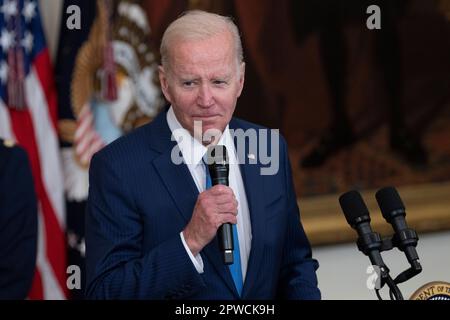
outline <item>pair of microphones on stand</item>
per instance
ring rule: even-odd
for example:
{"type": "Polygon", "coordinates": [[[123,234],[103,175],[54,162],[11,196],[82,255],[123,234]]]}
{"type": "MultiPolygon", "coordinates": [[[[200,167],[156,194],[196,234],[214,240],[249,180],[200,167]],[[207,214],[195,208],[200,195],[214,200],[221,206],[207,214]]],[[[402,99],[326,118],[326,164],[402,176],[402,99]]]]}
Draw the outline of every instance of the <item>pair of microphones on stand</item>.
{"type": "Polygon", "coordinates": [[[373,231],[370,224],[371,219],[367,207],[358,191],[350,191],[342,195],[339,199],[341,207],[347,221],[351,227],[357,231],[358,237],[357,243],[358,249],[368,256],[373,266],[376,266],[379,271],[380,284],[376,291],[378,299],[382,300],[379,290],[386,284],[389,288],[389,293],[391,300],[402,300],[404,299],[397,285],[406,281],[420,273],[422,269],[416,249],[418,237],[415,231],[407,226],[405,218],[406,214],[405,207],[397,191],[394,187],[385,187],[376,192],[376,198],[384,219],[393,226],[394,236],[382,239],[379,233],[373,231]],[[402,272],[393,280],[389,273],[390,271],[382,259],[381,252],[393,249],[395,247],[404,253],[410,265],[410,268],[402,272]]]}

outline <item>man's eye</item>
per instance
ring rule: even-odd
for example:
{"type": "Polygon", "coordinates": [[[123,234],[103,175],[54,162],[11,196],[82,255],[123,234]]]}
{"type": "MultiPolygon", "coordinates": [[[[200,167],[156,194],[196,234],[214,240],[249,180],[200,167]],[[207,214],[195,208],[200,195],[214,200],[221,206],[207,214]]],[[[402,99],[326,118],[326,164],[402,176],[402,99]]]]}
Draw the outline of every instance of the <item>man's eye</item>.
{"type": "Polygon", "coordinates": [[[226,85],[227,83],[226,81],[222,80],[214,80],[213,83],[215,85],[220,85],[220,86],[222,85],[226,85]]]}
{"type": "Polygon", "coordinates": [[[194,86],[195,82],[193,81],[183,81],[183,83],[182,83],[184,87],[190,87],[194,86]]]}

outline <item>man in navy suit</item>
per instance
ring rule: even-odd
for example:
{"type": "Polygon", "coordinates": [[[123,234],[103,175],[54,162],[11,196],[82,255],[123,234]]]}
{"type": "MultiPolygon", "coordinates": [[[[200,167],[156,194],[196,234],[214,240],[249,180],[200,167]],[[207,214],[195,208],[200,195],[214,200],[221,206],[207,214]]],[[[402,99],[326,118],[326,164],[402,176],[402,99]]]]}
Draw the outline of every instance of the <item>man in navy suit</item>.
{"type": "Polygon", "coordinates": [[[31,286],[36,264],[37,244],[37,203],[30,166],[26,152],[21,148],[15,145],[10,141],[0,139],[0,299],[25,299],[31,286]]]}
{"type": "Polygon", "coordinates": [[[245,67],[239,33],[234,23],[228,18],[200,11],[191,11],[174,21],[165,32],[161,46],[162,63],[159,74],[162,90],[171,107],[156,117],[152,122],[113,142],[93,157],[90,169],[90,186],[86,220],[87,298],[103,299],[321,299],[315,274],[318,264],[312,257],[310,245],[301,225],[286,144],[282,137],[269,141],[268,135],[259,134],[267,129],[232,117],[237,101],[243,88],[245,67]],[[208,171],[203,160],[210,144],[227,146],[229,160],[229,186],[208,184],[208,171]],[[223,223],[232,223],[235,244],[233,264],[225,266],[216,233],[223,223]],[[263,143],[273,159],[275,170],[264,171],[266,163],[253,151],[263,143]],[[236,139],[232,132],[248,134],[247,139],[236,139]],[[256,141],[249,138],[253,132],[257,135],[256,141]]]}

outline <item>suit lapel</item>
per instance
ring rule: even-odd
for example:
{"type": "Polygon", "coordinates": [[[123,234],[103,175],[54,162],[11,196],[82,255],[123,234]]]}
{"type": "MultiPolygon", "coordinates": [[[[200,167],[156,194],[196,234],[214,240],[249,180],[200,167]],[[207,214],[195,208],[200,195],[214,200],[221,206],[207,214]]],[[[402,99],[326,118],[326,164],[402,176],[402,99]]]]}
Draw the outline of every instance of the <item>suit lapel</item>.
{"type": "Polygon", "coordinates": [[[192,208],[198,195],[198,191],[187,167],[185,164],[177,165],[173,162],[171,158],[174,148],[178,148],[176,141],[171,141],[171,132],[167,123],[166,116],[166,112],[161,112],[154,120],[151,124],[149,135],[150,146],[161,154],[153,160],[152,164],[159,175],[162,182],[171,196],[179,211],[187,222],[191,216],[191,212],[185,208],[192,208]]]}
{"type": "Polygon", "coordinates": [[[160,176],[162,181],[177,207],[178,210],[186,222],[187,223],[191,218],[192,213],[190,209],[194,207],[197,198],[199,193],[187,166],[184,164],[177,165],[172,162],[171,156],[171,152],[166,152],[153,160],[153,165],[160,176]]]}
{"type": "MultiPolygon", "coordinates": [[[[246,152],[242,155],[246,159],[239,159],[241,173],[248,202],[251,221],[252,232],[251,251],[249,257],[248,266],[242,293],[242,297],[247,297],[255,282],[261,263],[263,251],[263,243],[265,222],[264,213],[264,206],[261,200],[264,199],[263,188],[260,177],[260,170],[261,166],[259,162],[254,164],[249,162],[248,154],[247,151],[252,149],[247,145],[245,147],[246,152]]],[[[231,120],[229,128],[236,129],[237,127],[235,122],[231,120]]],[[[236,149],[236,139],[234,140],[236,149]]]]}
{"type": "Polygon", "coordinates": [[[252,233],[251,250],[248,263],[247,272],[242,293],[243,297],[248,295],[256,279],[259,268],[261,266],[261,262],[263,250],[264,224],[265,221],[264,216],[264,209],[263,202],[260,200],[264,199],[263,194],[263,189],[261,181],[258,179],[260,172],[260,166],[257,164],[250,164],[246,163],[240,165],[249,207],[251,221],[252,233]]]}

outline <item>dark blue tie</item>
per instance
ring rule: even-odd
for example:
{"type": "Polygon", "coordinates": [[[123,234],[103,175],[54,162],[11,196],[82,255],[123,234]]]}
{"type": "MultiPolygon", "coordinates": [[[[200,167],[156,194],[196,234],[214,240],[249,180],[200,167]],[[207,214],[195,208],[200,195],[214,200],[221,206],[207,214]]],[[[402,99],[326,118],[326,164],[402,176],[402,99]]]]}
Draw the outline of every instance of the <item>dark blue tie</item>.
{"type": "MultiPolygon", "coordinates": [[[[234,263],[228,266],[231,273],[237,291],[241,296],[243,284],[241,265],[240,252],[239,243],[237,229],[236,225],[232,224],[233,236],[233,240],[234,246],[233,255],[234,263]]],[[[208,189],[212,187],[211,177],[209,173],[208,167],[204,161],[206,180],[205,189],[208,189]]]]}

